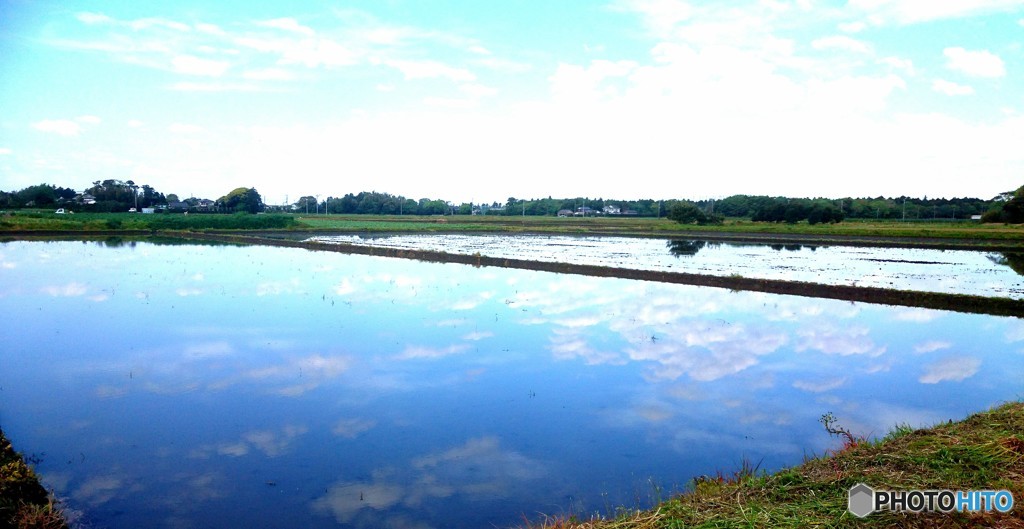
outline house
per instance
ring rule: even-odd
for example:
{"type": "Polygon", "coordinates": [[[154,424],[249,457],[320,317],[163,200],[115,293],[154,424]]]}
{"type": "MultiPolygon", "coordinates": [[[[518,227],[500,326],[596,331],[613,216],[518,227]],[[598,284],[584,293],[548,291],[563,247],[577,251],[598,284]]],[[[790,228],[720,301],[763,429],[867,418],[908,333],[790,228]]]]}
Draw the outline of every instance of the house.
{"type": "Polygon", "coordinates": [[[95,197],[90,194],[86,193],[82,193],[75,196],[73,200],[77,203],[85,205],[93,205],[97,203],[95,197]]]}
{"type": "Polygon", "coordinates": [[[586,206],[578,207],[575,216],[583,216],[594,215],[595,211],[591,208],[586,206]]]}
{"type": "Polygon", "coordinates": [[[195,206],[196,210],[201,211],[212,211],[215,207],[215,202],[211,200],[207,199],[200,199],[195,201],[195,206]]]}
{"type": "Polygon", "coordinates": [[[175,211],[188,211],[190,207],[189,203],[177,201],[179,202],[168,202],[167,206],[168,210],[175,211]]]}
{"type": "Polygon", "coordinates": [[[621,215],[621,210],[619,206],[611,205],[606,205],[603,209],[603,213],[607,215],[621,215]]]}
{"type": "Polygon", "coordinates": [[[562,209],[557,212],[557,216],[560,217],[568,217],[573,216],[573,211],[569,209],[562,209]]]}

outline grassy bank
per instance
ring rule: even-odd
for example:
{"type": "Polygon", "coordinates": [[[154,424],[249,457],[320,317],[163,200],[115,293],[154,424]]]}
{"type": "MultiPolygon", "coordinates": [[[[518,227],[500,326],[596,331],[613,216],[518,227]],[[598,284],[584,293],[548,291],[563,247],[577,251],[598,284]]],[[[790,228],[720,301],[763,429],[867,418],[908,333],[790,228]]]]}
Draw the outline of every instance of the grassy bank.
{"type": "Polygon", "coordinates": [[[15,450],[0,429],[0,528],[39,529],[58,529],[68,527],[60,512],[56,508],[34,472],[25,462],[24,458],[15,450]]]}
{"type": "Polygon", "coordinates": [[[871,443],[838,431],[843,446],[833,453],[769,475],[744,469],[730,476],[701,477],[694,480],[693,490],[670,500],[649,511],[623,513],[613,519],[552,518],[528,527],[571,529],[623,529],[759,527],[992,527],[1024,528],[1024,439],[1024,402],[1013,402],[972,416],[959,422],[951,422],[924,429],[897,428],[885,438],[871,443]],[[1014,495],[1015,507],[1008,513],[930,513],[926,514],[879,512],[862,519],[847,513],[848,490],[860,482],[879,490],[1008,490],[1014,495]]]}

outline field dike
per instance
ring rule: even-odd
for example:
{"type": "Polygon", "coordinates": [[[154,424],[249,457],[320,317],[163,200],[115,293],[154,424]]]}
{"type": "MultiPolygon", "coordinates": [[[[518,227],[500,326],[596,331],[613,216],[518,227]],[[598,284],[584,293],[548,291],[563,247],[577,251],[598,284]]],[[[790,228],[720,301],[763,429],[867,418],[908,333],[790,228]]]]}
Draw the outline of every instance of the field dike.
{"type": "Polygon", "coordinates": [[[970,295],[900,290],[858,286],[828,285],[795,281],[749,278],[738,276],[717,276],[675,272],[637,270],[591,265],[545,262],[506,258],[494,258],[482,255],[454,254],[436,251],[384,248],[356,245],[309,242],[240,234],[187,232],[173,234],[193,240],[298,248],[319,251],[410,259],[432,262],[465,264],[480,267],[499,267],[601,277],[608,277],[721,288],[737,291],[748,291],[879,304],[1005,316],[1024,317],[1024,300],[970,295]]]}

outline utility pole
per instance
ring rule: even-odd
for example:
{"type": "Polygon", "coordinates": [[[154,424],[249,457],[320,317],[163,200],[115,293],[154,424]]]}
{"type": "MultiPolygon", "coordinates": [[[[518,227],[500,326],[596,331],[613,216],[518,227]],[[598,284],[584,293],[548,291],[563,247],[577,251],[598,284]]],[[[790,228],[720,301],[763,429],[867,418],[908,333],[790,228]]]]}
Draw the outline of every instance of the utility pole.
{"type": "MultiPolygon", "coordinates": [[[[319,199],[320,195],[318,193],[316,196],[317,201],[316,204],[316,213],[319,214],[319,199]]],[[[326,210],[326,207],[325,208],[326,210]]]]}

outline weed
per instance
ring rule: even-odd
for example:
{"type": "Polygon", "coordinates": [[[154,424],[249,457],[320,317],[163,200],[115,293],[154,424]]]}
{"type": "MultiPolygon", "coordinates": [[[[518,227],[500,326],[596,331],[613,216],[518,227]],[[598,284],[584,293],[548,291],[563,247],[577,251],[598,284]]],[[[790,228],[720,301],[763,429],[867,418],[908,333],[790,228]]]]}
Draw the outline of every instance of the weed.
{"type": "Polygon", "coordinates": [[[819,422],[821,422],[827,432],[831,435],[844,438],[844,445],[842,450],[846,450],[855,446],[864,441],[864,437],[856,437],[847,429],[839,425],[837,419],[832,412],[827,412],[820,417],[819,422]]]}

